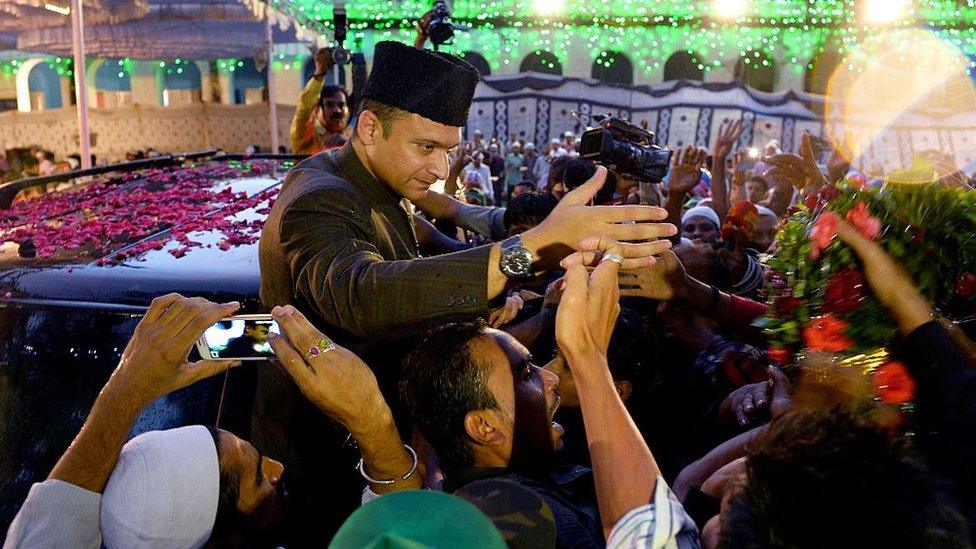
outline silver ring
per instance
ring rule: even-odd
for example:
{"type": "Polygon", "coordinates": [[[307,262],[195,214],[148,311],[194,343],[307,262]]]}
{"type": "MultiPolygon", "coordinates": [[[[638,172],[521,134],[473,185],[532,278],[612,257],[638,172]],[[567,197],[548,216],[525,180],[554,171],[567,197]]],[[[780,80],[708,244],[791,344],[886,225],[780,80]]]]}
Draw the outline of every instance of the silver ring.
{"type": "Polygon", "coordinates": [[[603,255],[600,262],[607,261],[612,261],[622,266],[624,259],[622,255],[614,253],[608,253],[603,255]]]}

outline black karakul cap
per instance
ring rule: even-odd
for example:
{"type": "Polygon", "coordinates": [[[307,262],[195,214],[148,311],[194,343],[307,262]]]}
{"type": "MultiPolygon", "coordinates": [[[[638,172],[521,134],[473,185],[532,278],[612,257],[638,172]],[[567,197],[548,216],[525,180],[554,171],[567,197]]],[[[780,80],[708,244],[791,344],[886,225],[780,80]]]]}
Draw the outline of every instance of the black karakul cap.
{"type": "Polygon", "coordinates": [[[373,66],[362,93],[363,98],[376,100],[391,106],[416,114],[433,121],[450,126],[462,127],[466,125],[469,109],[480,74],[471,64],[453,55],[413,47],[399,42],[385,41],[377,43],[374,51],[373,66]]]}

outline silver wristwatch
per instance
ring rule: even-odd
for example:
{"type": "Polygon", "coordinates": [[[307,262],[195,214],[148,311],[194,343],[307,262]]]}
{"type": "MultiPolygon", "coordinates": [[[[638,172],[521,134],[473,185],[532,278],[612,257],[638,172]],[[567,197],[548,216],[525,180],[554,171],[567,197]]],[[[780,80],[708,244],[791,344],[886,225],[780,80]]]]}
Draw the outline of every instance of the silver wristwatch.
{"type": "Polygon", "coordinates": [[[500,270],[505,276],[511,279],[521,279],[530,278],[532,275],[533,254],[522,243],[520,235],[517,235],[502,242],[501,247],[501,253],[499,263],[500,270]]]}

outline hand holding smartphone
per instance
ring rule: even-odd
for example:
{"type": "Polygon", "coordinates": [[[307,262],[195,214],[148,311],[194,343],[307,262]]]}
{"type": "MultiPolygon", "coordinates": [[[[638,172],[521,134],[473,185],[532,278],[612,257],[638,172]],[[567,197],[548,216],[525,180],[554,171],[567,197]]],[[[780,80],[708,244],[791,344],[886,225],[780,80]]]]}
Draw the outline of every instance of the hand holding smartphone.
{"type": "Polygon", "coordinates": [[[224,318],[206,330],[196,344],[198,352],[202,358],[214,360],[268,360],[274,358],[275,354],[268,341],[268,333],[281,333],[276,321],[269,314],[254,314],[250,315],[237,315],[224,318]]]}

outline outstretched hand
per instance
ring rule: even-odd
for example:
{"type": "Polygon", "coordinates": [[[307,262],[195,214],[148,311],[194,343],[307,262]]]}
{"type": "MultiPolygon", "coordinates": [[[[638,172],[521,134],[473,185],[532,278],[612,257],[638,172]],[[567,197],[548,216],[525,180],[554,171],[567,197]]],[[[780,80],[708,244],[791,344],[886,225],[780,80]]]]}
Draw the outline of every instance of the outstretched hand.
{"type": "Polygon", "coordinates": [[[701,169],[707,157],[707,153],[703,150],[689,145],[684,150],[679,149],[674,156],[668,182],[669,195],[673,193],[682,198],[697,186],[701,180],[702,174],[701,169]]]}
{"type": "Polygon", "coordinates": [[[135,399],[144,404],[203,379],[223,372],[238,362],[223,360],[203,360],[191,363],[187,361],[189,351],[205,330],[219,320],[233,313],[241,306],[236,302],[218,304],[199,297],[187,298],[179,294],[172,293],[153,300],[145,315],[136,328],[132,337],[123,351],[120,362],[109,383],[115,384],[122,390],[121,394],[135,399]]]}
{"type": "Polygon", "coordinates": [[[342,424],[351,432],[356,434],[369,428],[370,421],[384,417],[388,410],[374,374],[360,358],[345,348],[337,346],[328,351],[328,345],[322,346],[323,340],[330,341],[307,320],[302,313],[290,305],[274,307],[272,315],[281,327],[283,335],[269,334],[269,341],[283,367],[307,398],[326,415],[342,424]],[[309,352],[314,345],[318,350],[314,356],[309,352]]]}
{"type": "Polygon", "coordinates": [[[743,119],[730,121],[721,125],[720,129],[713,148],[713,167],[719,162],[724,163],[741,136],[744,130],[743,119]]]}
{"type": "Polygon", "coordinates": [[[801,189],[810,186],[820,186],[827,182],[817,163],[814,153],[809,133],[804,132],[799,149],[799,154],[783,153],[763,158],[765,162],[773,166],[764,176],[774,179],[786,179],[795,187],[801,189]]]}
{"type": "Polygon", "coordinates": [[[655,239],[677,234],[677,228],[669,223],[656,223],[667,218],[667,211],[660,207],[635,205],[623,206],[587,206],[606,181],[606,167],[598,166],[595,174],[588,181],[564,196],[542,223],[522,235],[523,245],[540,255],[540,264],[543,270],[552,268],[561,260],[577,249],[580,243],[593,237],[622,242],[621,254],[626,258],[641,258],[648,263],[653,262],[652,255],[663,250],[663,245],[655,239]],[[637,241],[642,243],[627,243],[637,241]]]}
{"type": "Polygon", "coordinates": [[[601,242],[596,255],[590,255],[586,252],[578,252],[567,258],[564,263],[567,267],[563,294],[556,314],[556,337],[559,348],[571,363],[590,363],[587,361],[578,362],[573,358],[590,356],[597,354],[605,356],[619,311],[619,292],[617,278],[621,265],[612,259],[615,255],[620,255],[623,250],[619,243],[606,239],[601,242]],[[596,265],[591,274],[587,272],[587,265],[596,265]]]}
{"type": "Polygon", "coordinates": [[[621,296],[628,297],[642,297],[659,301],[668,301],[680,296],[683,287],[687,282],[687,273],[674,252],[668,250],[660,255],[659,259],[656,263],[630,270],[621,270],[619,277],[621,296]]]}

